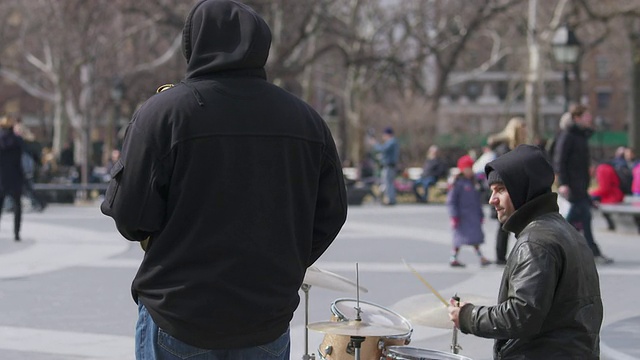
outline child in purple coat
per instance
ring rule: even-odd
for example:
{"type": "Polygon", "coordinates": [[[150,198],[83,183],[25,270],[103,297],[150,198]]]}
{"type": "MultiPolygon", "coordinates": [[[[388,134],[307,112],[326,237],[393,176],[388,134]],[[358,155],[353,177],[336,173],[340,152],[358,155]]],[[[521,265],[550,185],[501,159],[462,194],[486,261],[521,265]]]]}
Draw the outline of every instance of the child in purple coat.
{"type": "Polygon", "coordinates": [[[485,266],[492,263],[482,255],[479,245],[484,243],[484,234],[482,230],[482,226],[484,215],[482,208],[480,192],[478,188],[480,184],[476,180],[472,168],[474,160],[469,156],[465,155],[458,160],[457,165],[460,172],[448,193],[446,202],[451,220],[453,231],[453,249],[450,261],[451,267],[464,267],[465,265],[457,260],[461,245],[472,245],[480,261],[480,266],[485,266]]]}

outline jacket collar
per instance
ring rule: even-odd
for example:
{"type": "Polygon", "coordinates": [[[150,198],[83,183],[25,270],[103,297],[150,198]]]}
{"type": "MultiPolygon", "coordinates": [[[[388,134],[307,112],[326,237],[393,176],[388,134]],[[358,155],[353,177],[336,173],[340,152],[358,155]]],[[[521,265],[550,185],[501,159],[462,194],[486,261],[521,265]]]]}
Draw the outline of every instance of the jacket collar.
{"type": "Polygon", "coordinates": [[[537,197],[521,206],[518,210],[516,210],[503,226],[504,230],[514,233],[517,238],[521,232],[527,225],[540,216],[549,213],[559,213],[559,208],[557,202],[557,193],[552,192],[537,197]]]}
{"type": "Polygon", "coordinates": [[[588,138],[589,138],[593,135],[594,131],[592,128],[589,128],[581,126],[577,124],[573,124],[568,128],[568,132],[581,136],[588,138]]]}

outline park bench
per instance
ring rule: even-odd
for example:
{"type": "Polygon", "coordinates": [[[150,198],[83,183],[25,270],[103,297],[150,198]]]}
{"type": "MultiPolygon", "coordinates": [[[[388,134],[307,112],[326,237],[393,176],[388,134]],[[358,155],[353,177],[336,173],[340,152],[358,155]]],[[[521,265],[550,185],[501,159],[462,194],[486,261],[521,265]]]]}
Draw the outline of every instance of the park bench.
{"type": "Polygon", "coordinates": [[[107,190],[108,183],[89,183],[85,184],[79,183],[36,183],[32,185],[35,192],[44,196],[46,202],[53,203],[73,203],[78,197],[79,192],[89,192],[94,191],[103,192],[107,190]]]}
{"type": "MultiPolygon", "coordinates": [[[[449,177],[457,175],[457,166],[449,169],[447,177],[438,180],[435,185],[433,185],[437,192],[438,196],[446,195],[448,191],[449,187],[449,177]]],[[[406,169],[407,178],[413,181],[417,181],[421,176],[424,168],[418,167],[410,167],[406,169]]]]}
{"type": "Polygon", "coordinates": [[[640,233],[640,199],[634,199],[633,197],[627,196],[623,202],[615,204],[600,204],[598,207],[601,213],[606,214],[620,216],[630,216],[633,220],[638,232],[640,233]]]}

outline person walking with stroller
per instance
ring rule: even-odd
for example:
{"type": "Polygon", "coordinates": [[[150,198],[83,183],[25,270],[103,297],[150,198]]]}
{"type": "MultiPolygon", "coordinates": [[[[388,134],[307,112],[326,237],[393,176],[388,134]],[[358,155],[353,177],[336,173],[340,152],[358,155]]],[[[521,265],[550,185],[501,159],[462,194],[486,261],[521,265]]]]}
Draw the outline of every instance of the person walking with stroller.
{"type": "Polygon", "coordinates": [[[476,254],[479,258],[481,266],[486,266],[492,263],[484,257],[480,249],[480,245],[484,242],[484,234],[482,230],[482,224],[484,220],[484,215],[482,207],[480,190],[478,190],[479,184],[474,175],[472,168],[474,161],[469,155],[463,155],[457,162],[457,166],[460,171],[460,173],[454,181],[452,187],[448,193],[446,202],[453,230],[453,247],[450,262],[450,266],[455,267],[464,267],[465,265],[458,260],[458,256],[461,246],[466,245],[470,245],[474,247],[476,254]]]}

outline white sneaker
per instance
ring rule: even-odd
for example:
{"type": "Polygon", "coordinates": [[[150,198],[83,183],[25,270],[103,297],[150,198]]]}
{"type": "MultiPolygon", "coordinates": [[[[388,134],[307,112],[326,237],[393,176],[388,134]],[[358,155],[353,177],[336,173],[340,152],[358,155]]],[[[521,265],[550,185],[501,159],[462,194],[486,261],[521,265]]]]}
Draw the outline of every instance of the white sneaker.
{"type": "Polygon", "coordinates": [[[598,255],[600,256],[595,256],[594,259],[596,264],[603,264],[603,265],[607,264],[611,264],[615,261],[614,260],[603,255],[598,255]]]}

